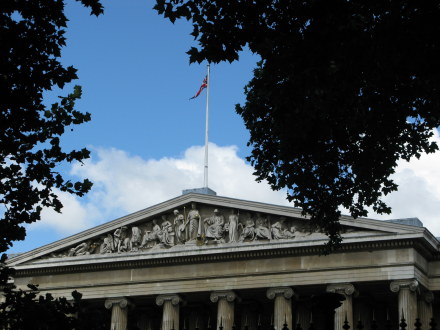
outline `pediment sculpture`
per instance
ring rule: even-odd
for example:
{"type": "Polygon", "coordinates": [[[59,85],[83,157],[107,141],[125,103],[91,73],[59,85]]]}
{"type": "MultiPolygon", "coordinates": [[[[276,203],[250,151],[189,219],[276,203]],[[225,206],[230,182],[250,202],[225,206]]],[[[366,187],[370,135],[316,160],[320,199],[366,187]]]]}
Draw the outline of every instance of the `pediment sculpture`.
{"type": "Polygon", "coordinates": [[[125,225],[98,237],[87,240],[60,253],[53,253],[47,257],[68,257],[96,254],[131,253],[160,249],[168,249],[186,245],[208,246],[215,244],[244,244],[257,241],[266,242],[285,240],[294,240],[299,236],[303,237],[312,233],[303,220],[254,212],[235,209],[218,208],[204,205],[200,212],[196,203],[192,203],[188,211],[184,206],[183,211],[178,209],[162,214],[157,218],[147,219],[143,222],[129,226],[125,225]]]}

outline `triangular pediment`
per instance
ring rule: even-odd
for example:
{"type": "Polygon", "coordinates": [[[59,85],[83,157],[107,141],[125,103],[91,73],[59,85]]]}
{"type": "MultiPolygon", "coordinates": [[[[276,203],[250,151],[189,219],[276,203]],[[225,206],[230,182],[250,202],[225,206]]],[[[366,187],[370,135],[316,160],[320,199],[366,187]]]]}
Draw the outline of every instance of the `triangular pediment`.
{"type": "MultiPolygon", "coordinates": [[[[16,267],[38,267],[42,265],[55,265],[83,262],[110,262],[124,259],[157,258],[166,255],[179,257],[192,254],[219,253],[229,250],[246,250],[280,248],[288,246],[302,246],[321,245],[329,239],[320,231],[312,230],[308,218],[301,215],[301,211],[295,208],[202,194],[190,193],[106,223],[34,250],[19,255],[9,260],[10,265],[16,267]]],[[[368,219],[355,219],[344,216],[340,219],[343,229],[344,242],[380,241],[425,236],[435,244],[435,238],[424,228],[368,219]]]]}

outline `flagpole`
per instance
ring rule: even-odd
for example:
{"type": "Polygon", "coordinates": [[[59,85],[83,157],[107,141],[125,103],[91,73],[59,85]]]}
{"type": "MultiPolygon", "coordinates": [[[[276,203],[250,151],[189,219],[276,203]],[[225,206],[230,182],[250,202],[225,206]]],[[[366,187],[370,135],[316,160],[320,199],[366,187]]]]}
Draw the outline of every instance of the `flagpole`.
{"type": "Polygon", "coordinates": [[[208,131],[209,115],[209,99],[210,79],[210,65],[208,62],[207,69],[207,83],[206,104],[206,112],[205,133],[205,147],[204,168],[204,187],[208,189],[208,139],[208,135],[209,129],[208,131]]]}

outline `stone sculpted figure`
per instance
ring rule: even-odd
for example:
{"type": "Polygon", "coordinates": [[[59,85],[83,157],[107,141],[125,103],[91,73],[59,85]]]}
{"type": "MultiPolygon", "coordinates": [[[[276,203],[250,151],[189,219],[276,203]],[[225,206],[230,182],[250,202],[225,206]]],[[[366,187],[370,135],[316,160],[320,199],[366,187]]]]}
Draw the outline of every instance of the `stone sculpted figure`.
{"type": "Polygon", "coordinates": [[[246,218],[244,227],[240,222],[239,226],[241,229],[241,233],[239,238],[239,242],[243,242],[245,239],[254,240],[256,236],[255,235],[255,224],[250,214],[248,212],[247,215],[247,220],[246,218]]]}
{"type": "Polygon", "coordinates": [[[196,207],[196,203],[191,203],[191,210],[189,211],[185,225],[188,226],[187,229],[187,240],[190,241],[196,240],[199,233],[200,220],[201,218],[199,212],[196,207]]]}
{"type": "Polygon", "coordinates": [[[275,239],[283,239],[294,238],[295,236],[293,232],[288,230],[287,228],[283,228],[283,224],[285,220],[285,217],[281,217],[280,220],[275,222],[271,227],[272,238],[275,239]]]}
{"type": "Polygon", "coordinates": [[[142,241],[142,235],[141,231],[138,227],[134,226],[132,228],[132,233],[130,241],[130,251],[134,252],[137,251],[138,251],[142,241]]]}
{"type": "Polygon", "coordinates": [[[100,247],[100,252],[101,254],[112,253],[114,250],[114,245],[113,236],[110,234],[106,234],[108,235],[103,237],[103,242],[100,247]]]}
{"type": "Polygon", "coordinates": [[[283,234],[286,239],[291,238],[295,238],[295,236],[294,231],[295,233],[294,227],[292,227],[291,230],[287,229],[288,228],[284,229],[283,230],[283,234]]]}
{"type": "Polygon", "coordinates": [[[210,217],[204,220],[205,228],[205,237],[208,238],[214,239],[218,241],[223,239],[224,227],[224,223],[225,223],[223,215],[221,215],[218,209],[216,209],[212,212],[215,213],[210,217]]]}
{"type": "Polygon", "coordinates": [[[260,213],[256,213],[257,219],[256,218],[255,235],[255,239],[271,239],[271,232],[268,226],[267,222],[267,218],[263,218],[260,213]]]}
{"type": "Polygon", "coordinates": [[[237,214],[236,215],[234,209],[231,209],[231,213],[228,218],[229,222],[225,225],[225,230],[227,230],[229,235],[229,241],[230,243],[237,242],[238,240],[238,224],[239,218],[237,214]]]}
{"type": "Polygon", "coordinates": [[[271,230],[273,239],[283,239],[285,238],[283,234],[282,223],[281,225],[280,221],[278,221],[273,224],[272,223],[271,230]]]}
{"type": "Polygon", "coordinates": [[[86,241],[73,248],[70,249],[68,255],[69,256],[75,256],[88,255],[90,254],[89,250],[91,243],[91,241],[86,241]]]}
{"type": "Polygon", "coordinates": [[[115,230],[114,235],[115,249],[118,253],[120,252],[124,252],[128,251],[129,246],[129,242],[130,240],[127,233],[127,226],[123,226],[115,230]]]}
{"type": "Polygon", "coordinates": [[[162,224],[161,243],[165,246],[166,246],[170,247],[175,245],[175,234],[171,222],[167,220],[165,215],[162,215],[162,220],[163,220],[162,224]]]}
{"type": "Polygon", "coordinates": [[[185,234],[185,222],[184,215],[180,214],[178,210],[173,210],[174,216],[174,229],[175,233],[176,243],[181,243],[181,244],[185,243],[186,239],[185,234]]]}
{"type": "MultiPolygon", "coordinates": [[[[303,232],[303,228],[299,228],[297,225],[293,225],[292,227],[291,225],[290,232],[292,233],[296,233],[295,236],[301,236],[305,235],[304,230],[303,232]]],[[[311,233],[310,231],[309,234],[311,233]]]]}
{"type": "Polygon", "coordinates": [[[153,225],[152,230],[147,230],[144,236],[143,237],[142,242],[140,246],[140,248],[144,248],[145,247],[150,248],[156,244],[156,243],[161,241],[162,233],[162,231],[160,227],[157,223],[157,219],[153,219],[153,222],[152,220],[153,225]]]}
{"type": "Polygon", "coordinates": [[[120,228],[118,228],[118,230],[117,228],[113,234],[114,238],[114,247],[117,252],[118,250],[119,244],[121,237],[121,233],[122,229],[120,228]]]}

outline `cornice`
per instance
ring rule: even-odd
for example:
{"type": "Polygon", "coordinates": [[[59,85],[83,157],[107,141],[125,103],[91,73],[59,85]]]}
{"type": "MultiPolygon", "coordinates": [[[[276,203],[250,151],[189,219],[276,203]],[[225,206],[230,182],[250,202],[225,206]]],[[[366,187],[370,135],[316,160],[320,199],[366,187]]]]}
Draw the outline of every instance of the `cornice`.
{"type": "MultiPolygon", "coordinates": [[[[100,262],[89,262],[61,265],[56,265],[49,267],[46,265],[35,265],[21,266],[16,268],[16,272],[14,277],[37,276],[66,273],[87,272],[133,268],[154,267],[188,264],[206,263],[247,260],[256,259],[277,258],[293,256],[322,255],[325,251],[324,247],[321,242],[321,245],[309,246],[305,245],[292,247],[285,244],[278,247],[267,248],[258,250],[253,246],[249,246],[248,249],[231,249],[205,250],[205,254],[178,254],[158,256],[152,259],[150,255],[145,255],[144,258],[135,258],[128,260],[122,254],[119,261],[111,261],[106,262],[105,258],[101,258],[100,262]]],[[[385,250],[394,249],[413,248],[418,245],[414,240],[406,239],[401,240],[351,243],[344,244],[335,254],[342,253],[362,251],[385,250]]],[[[95,261],[99,261],[97,257],[95,261]]]]}

